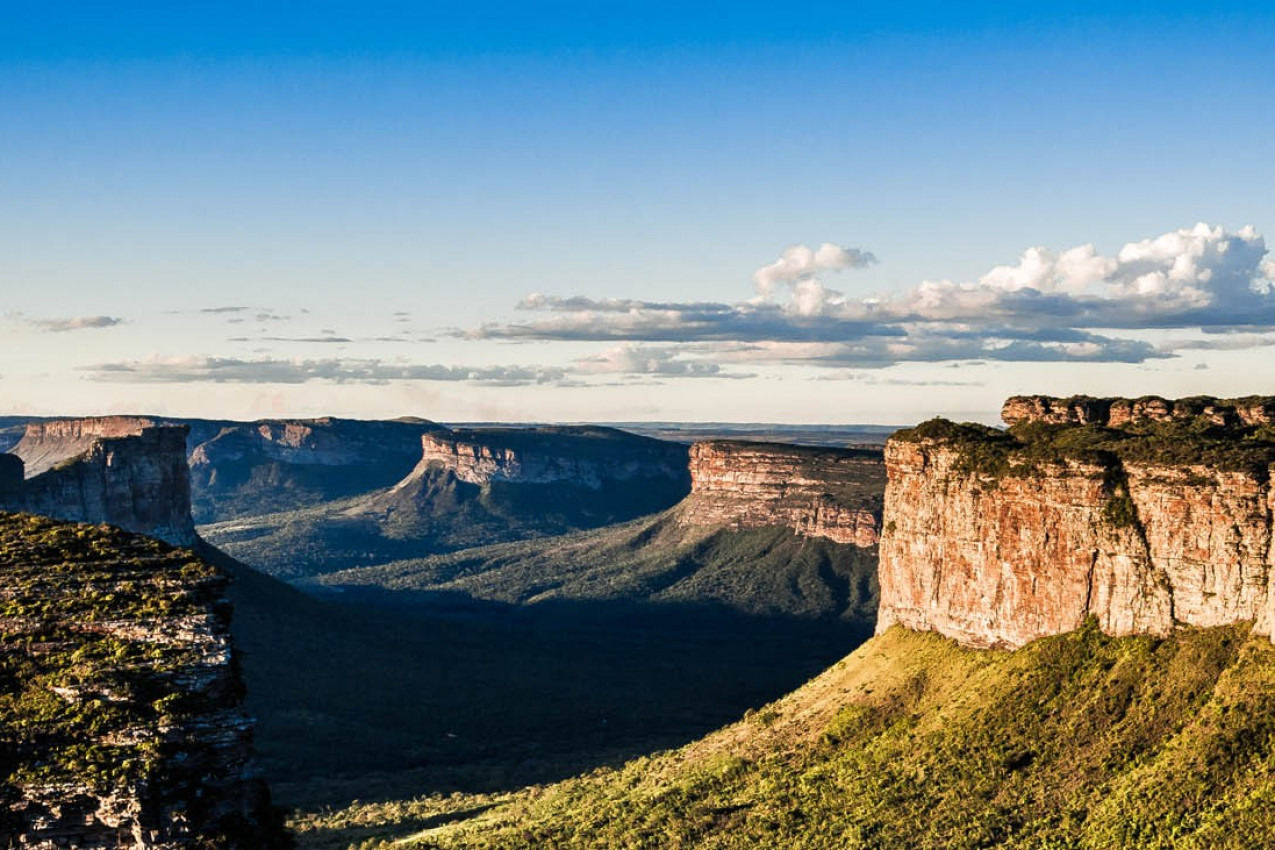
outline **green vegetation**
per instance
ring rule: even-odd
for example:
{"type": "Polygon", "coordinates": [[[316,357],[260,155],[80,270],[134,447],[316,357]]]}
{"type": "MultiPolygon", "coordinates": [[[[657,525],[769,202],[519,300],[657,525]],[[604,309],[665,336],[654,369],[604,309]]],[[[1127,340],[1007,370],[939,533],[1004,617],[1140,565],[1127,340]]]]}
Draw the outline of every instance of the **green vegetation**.
{"type": "Polygon", "coordinates": [[[877,607],[876,550],[839,544],[820,538],[807,538],[781,527],[723,530],[680,525],[676,512],[667,513],[604,529],[539,540],[493,545],[446,555],[337,572],[321,577],[323,585],[342,588],[369,587],[517,604],[538,603],[553,600],[620,600],[631,602],[719,604],[750,615],[841,618],[871,628],[877,607]]]}
{"type": "MultiPolygon", "coordinates": [[[[705,599],[695,600],[689,575],[680,598],[547,598],[529,606],[479,600],[466,594],[351,587],[331,598],[315,598],[236,563],[210,548],[200,554],[233,572],[234,634],[242,659],[249,711],[259,718],[256,744],[276,801],[297,806],[347,805],[350,800],[396,799],[424,791],[502,791],[558,779],[692,740],[802,684],[870,635],[872,622],[857,617],[875,604],[875,585],[826,584],[815,569],[832,546],[770,529],[720,541],[719,553],[731,550],[737,562],[703,574],[705,599]],[[804,596],[785,586],[801,572],[776,572],[774,592],[825,617],[746,613],[707,596],[715,589],[737,593],[744,589],[743,566],[751,558],[775,568],[799,556],[807,560],[804,596]],[[715,588],[710,578],[728,581],[734,575],[740,587],[715,588]]],[[[522,579],[513,574],[494,583],[514,589],[522,579]]],[[[856,580],[872,581],[870,562],[865,562],[856,580]]]]}
{"type": "Polygon", "coordinates": [[[0,753],[0,790],[16,785],[79,782],[102,791],[139,782],[160,770],[161,747],[154,729],[160,724],[188,716],[189,705],[179,678],[205,662],[199,646],[145,637],[161,621],[208,613],[224,583],[217,572],[188,553],[110,528],[63,523],[26,515],[0,514],[0,753]]]}
{"type": "Polygon", "coordinates": [[[243,518],[199,527],[201,536],[233,556],[269,574],[290,580],[304,579],[340,569],[453,551],[499,542],[542,538],[583,529],[596,528],[666,509],[684,497],[690,484],[673,478],[657,476],[626,481],[606,480],[598,490],[566,483],[520,484],[497,482],[482,486],[461,481],[439,464],[401,487],[305,509],[243,518]]]}
{"type": "Polygon", "coordinates": [[[1264,479],[1275,460],[1275,426],[1220,425],[1203,416],[1165,421],[1144,421],[1111,428],[1096,424],[1078,425],[1056,425],[1026,421],[1003,431],[971,423],[957,424],[939,418],[895,434],[897,439],[908,441],[937,441],[959,446],[962,454],[961,470],[995,479],[1008,475],[1023,476],[1046,474],[1049,468],[1070,461],[1105,467],[1134,463],[1172,467],[1207,466],[1210,470],[1250,472],[1264,479]]]}
{"type": "Polygon", "coordinates": [[[297,817],[293,825],[302,847],[413,847],[748,848],[1247,848],[1269,846],[1275,841],[1275,651],[1268,639],[1248,637],[1248,626],[1179,631],[1169,639],[1106,637],[1091,623],[1076,633],[1040,640],[1013,653],[967,650],[937,636],[896,629],[874,639],[803,688],[745,719],[682,749],[510,796],[441,796],[297,817]]]}

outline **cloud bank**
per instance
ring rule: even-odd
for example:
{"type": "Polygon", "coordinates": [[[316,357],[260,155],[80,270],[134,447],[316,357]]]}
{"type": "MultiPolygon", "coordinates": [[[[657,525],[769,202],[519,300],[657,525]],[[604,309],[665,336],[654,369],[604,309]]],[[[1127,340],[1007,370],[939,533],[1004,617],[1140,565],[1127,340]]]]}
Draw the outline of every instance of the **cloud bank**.
{"type": "Polygon", "coordinates": [[[393,381],[427,381],[468,382],[502,386],[519,386],[550,383],[564,379],[567,373],[563,369],[532,367],[481,367],[396,364],[373,359],[246,359],[198,356],[104,363],[82,367],[93,380],[134,383],[182,383],[201,382],[257,384],[264,383],[299,384],[315,381],[339,383],[385,384],[393,381]]]}
{"type": "MultiPolygon", "coordinates": [[[[1128,244],[1109,257],[1088,244],[1056,252],[1040,246],[1028,248],[1014,264],[996,266],[974,281],[928,280],[902,292],[852,298],[824,285],[819,275],[869,266],[877,261],[870,252],[825,243],[816,248],[797,245],[754,273],[755,298],[732,303],[672,302],[531,295],[517,306],[536,316],[526,321],[486,325],[462,335],[478,339],[624,342],[637,347],[645,344],[696,345],[706,366],[735,361],[876,367],[902,362],[934,362],[975,359],[992,361],[1137,363],[1173,355],[1180,347],[1151,345],[1130,332],[1151,330],[1203,332],[1217,337],[1260,334],[1275,325],[1275,261],[1268,257],[1264,238],[1250,226],[1233,233],[1204,223],[1128,244]]],[[[670,358],[693,374],[693,362],[670,358]]]]}

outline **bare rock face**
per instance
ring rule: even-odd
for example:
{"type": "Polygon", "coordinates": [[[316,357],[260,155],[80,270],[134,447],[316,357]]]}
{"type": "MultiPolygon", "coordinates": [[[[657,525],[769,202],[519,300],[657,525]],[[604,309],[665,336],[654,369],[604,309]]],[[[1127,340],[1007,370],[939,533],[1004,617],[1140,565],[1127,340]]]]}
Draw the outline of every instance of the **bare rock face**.
{"type": "Polygon", "coordinates": [[[176,545],[192,545],[197,538],[191,516],[189,471],[186,460],[186,427],[148,426],[145,420],[114,417],[98,419],[49,422],[29,426],[28,436],[5,464],[10,469],[8,478],[0,468],[0,509],[29,512],[67,520],[109,524],[158,538],[176,545]],[[14,461],[25,457],[30,457],[41,471],[16,486],[11,479],[14,461]]]}
{"type": "Polygon", "coordinates": [[[459,481],[482,486],[497,482],[517,484],[566,484],[596,490],[601,489],[605,482],[621,482],[649,478],[681,480],[686,477],[684,448],[676,444],[600,427],[546,427],[542,428],[507,428],[459,429],[426,434],[422,438],[423,453],[418,470],[434,465],[450,470],[459,481]]]}
{"type": "Polygon", "coordinates": [[[4,688],[0,701],[0,831],[8,846],[44,850],[67,847],[166,850],[215,847],[254,850],[285,846],[266,788],[251,770],[252,721],[241,711],[242,684],[232,661],[225,576],[189,553],[111,528],[70,524],[22,514],[0,514],[0,635],[5,641],[4,688]]]}
{"type": "MultiPolygon", "coordinates": [[[[885,448],[888,477],[880,558],[881,605],[878,631],[897,623],[917,630],[934,630],[973,647],[1016,646],[1039,637],[1071,631],[1092,615],[1108,634],[1166,634],[1178,625],[1212,626],[1256,620],[1258,632],[1269,634],[1274,620],[1269,591],[1273,562],[1271,468],[1275,447],[1243,421],[1260,421],[1253,413],[1261,404],[1238,406],[1209,400],[1112,402],[1106,420],[1033,438],[937,421],[895,436],[885,448]],[[1111,429],[1154,422],[1196,421],[1203,416],[1210,427],[1151,433],[1111,429]]],[[[1039,423],[1075,405],[1035,407],[1039,423]]],[[[1025,407],[1011,398],[1015,417],[1025,407]]]]}
{"type": "Polygon", "coordinates": [[[26,477],[35,477],[57,466],[87,454],[99,440],[107,438],[120,438],[140,435],[144,429],[155,427],[158,423],[148,418],[124,416],[105,416],[41,422],[27,425],[23,437],[10,452],[24,460],[26,477]]]}
{"type": "Polygon", "coordinates": [[[679,507],[678,518],[682,524],[734,528],[786,526],[803,535],[824,538],[861,547],[877,545],[884,471],[880,453],[869,450],[850,450],[732,441],[713,441],[694,444],[689,455],[693,491],[679,507]]]}
{"type": "Polygon", "coordinates": [[[1275,423],[1275,397],[1256,396],[1233,399],[1221,399],[1203,396],[1174,400],[1153,396],[1131,399],[1078,396],[1063,398],[1038,395],[1010,397],[1002,407],[1002,420],[1011,427],[1022,423],[1067,424],[1097,424],[1114,428],[1203,418],[1214,425],[1227,426],[1239,425],[1250,426],[1275,423]]]}
{"type": "Polygon", "coordinates": [[[307,420],[271,420],[247,423],[194,421],[188,442],[193,509],[197,522],[213,522],[243,516],[303,508],[388,487],[401,479],[420,460],[421,434],[443,427],[424,420],[378,422],[325,418],[307,420]]]}

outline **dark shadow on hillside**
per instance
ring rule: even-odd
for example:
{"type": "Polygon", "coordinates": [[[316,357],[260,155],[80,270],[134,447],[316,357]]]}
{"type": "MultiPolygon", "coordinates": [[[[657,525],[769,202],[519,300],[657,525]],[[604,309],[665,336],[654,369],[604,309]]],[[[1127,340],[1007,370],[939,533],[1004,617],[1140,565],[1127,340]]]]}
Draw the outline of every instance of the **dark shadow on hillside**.
{"type": "Polygon", "coordinates": [[[637,755],[686,743],[797,687],[870,637],[871,623],[739,615],[725,606],[610,602],[547,602],[527,607],[482,602],[454,594],[388,592],[362,589],[337,600],[312,598],[217,554],[203,553],[236,572],[234,628],[249,689],[248,706],[260,719],[257,741],[265,772],[282,803],[308,807],[457,790],[495,791],[555,780],[637,755]]]}

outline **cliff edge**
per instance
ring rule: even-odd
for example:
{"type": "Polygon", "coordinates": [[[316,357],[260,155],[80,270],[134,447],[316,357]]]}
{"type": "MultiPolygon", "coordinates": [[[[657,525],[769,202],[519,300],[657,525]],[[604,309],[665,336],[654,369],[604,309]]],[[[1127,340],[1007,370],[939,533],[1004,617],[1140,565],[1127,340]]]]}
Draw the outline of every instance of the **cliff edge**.
{"type": "Polygon", "coordinates": [[[191,514],[190,476],[186,458],[186,426],[153,426],[149,420],[126,417],[106,417],[93,419],[55,421],[28,425],[26,434],[11,455],[0,456],[0,510],[29,512],[66,520],[110,524],[183,546],[194,545],[196,534],[191,514]]]}
{"type": "Polygon", "coordinates": [[[680,524],[734,529],[785,526],[803,536],[818,537],[866,548],[877,545],[885,475],[881,452],[865,449],[812,448],[792,445],[737,441],[710,441],[693,444],[690,453],[691,494],[676,509],[680,524]]]}
{"type": "Polygon", "coordinates": [[[1275,432],[1265,411],[1275,410],[1275,399],[1055,399],[1039,396],[1013,398],[1005,406],[1009,432],[936,420],[894,435],[886,448],[887,483],[880,554],[881,605],[878,632],[896,623],[917,630],[932,630],[974,647],[1014,647],[1040,637],[1074,630],[1092,616],[1106,633],[1166,635],[1177,625],[1213,626],[1253,620],[1259,633],[1271,633],[1272,520],[1275,502],[1269,480],[1275,459],[1275,432]]]}
{"type": "Polygon", "coordinates": [[[240,708],[243,686],[231,656],[226,577],[188,552],[112,528],[65,523],[28,515],[0,514],[0,637],[7,648],[0,663],[0,836],[17,839],[24,848],[238,848],[250,850],[287,846],[264,785],[250,770],[252,723],[240,708]]]}

